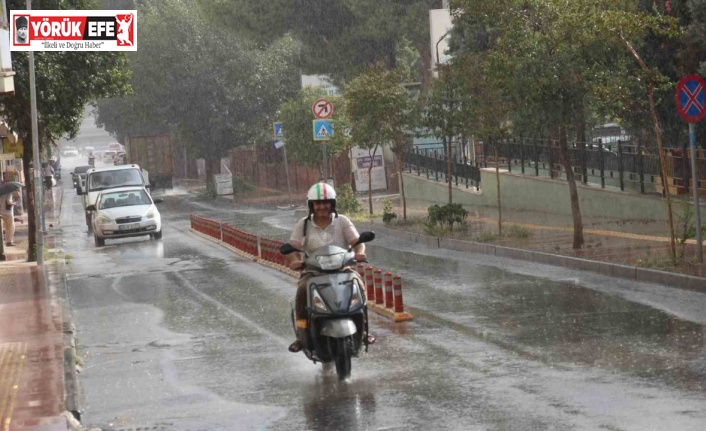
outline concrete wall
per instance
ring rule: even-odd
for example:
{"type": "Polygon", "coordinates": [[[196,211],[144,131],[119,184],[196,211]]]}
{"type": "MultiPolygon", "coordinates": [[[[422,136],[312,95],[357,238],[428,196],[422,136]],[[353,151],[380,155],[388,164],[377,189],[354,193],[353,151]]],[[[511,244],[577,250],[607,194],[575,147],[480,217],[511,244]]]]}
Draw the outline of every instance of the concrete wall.
{"type": "MultiPolygon", "coordinates": [[[[500,182],[502,201],[504,208],[515,210],[528,210],[563,215],[571,215],[569,191],[566,181],[511,173],[500,169],[500,182]]],[[[602,189],[598,186],[577,185],[579,194],[581,213],[587,217],[600,217],[632,219],[665,220],[667,216],[667,208],[664,200],[658,196],[637,194],[633,192],[622,192],[618,190],[602,189]]],[[[497,207],[496,176],[494,168],[481,169],[481,192],[471,187],[467,189],[459,183],[459,187],[453,186],[453,201],[464,205],[497,207]]],[[[444,204],[448,202],[448,185],[442,181],[428,180],[423,176],[406,173],[404,178],[406,198],[444,204]]],[[[674,215],[683,212],[684,203],[674,202],[674,215]]],[[[701,213],[706,212],[706,207],[702,205],[701,213]]]]}

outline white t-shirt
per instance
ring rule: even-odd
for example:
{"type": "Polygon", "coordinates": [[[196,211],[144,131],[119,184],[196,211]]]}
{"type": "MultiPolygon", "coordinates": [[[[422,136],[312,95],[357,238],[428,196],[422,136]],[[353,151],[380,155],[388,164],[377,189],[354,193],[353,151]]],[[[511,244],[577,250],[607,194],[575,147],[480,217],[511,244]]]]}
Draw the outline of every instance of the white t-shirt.
{"type": "Polygon", "coordinates": [[[290,237],[290,242],[295,241],[303,244],[303,249],[307,254],[319,248],[328,245],[334,245],[345,249],[349,248],[351,242],[355,241],[360,236],[352,222],[346,216],[340,215],[337,218],[332,215],[333,219],[330,225],[324,229],[320,227],[313,221],[313,217],[309,219],[307,226],[306,239],[303,232],[305,219],[301,219],[296,225],[290,237]]]}

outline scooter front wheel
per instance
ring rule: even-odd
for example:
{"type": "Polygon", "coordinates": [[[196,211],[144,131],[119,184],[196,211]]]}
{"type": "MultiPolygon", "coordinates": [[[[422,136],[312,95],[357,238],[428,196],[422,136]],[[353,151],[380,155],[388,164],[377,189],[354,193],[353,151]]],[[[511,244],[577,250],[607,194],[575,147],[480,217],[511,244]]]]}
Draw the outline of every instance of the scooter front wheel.
{"type": "Polygon", "coordinates": [[[342,381],[351,376],[351,360],[353,349],[353,339],[351,335],[346,337],[336,339],[336,344],[335,363],[338,379],[342,381]]]}

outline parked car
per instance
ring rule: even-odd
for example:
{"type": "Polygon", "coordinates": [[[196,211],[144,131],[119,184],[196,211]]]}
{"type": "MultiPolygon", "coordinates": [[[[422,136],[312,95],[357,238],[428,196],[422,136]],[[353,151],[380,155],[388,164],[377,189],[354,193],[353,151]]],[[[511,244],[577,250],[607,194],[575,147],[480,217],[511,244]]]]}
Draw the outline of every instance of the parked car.
{"type": "Polygon", "coordinates": [[[73,187],[77,190],[77,194],[80,195],[84,194],[86,179],[86,175],[87,171],[93,167],[89,165],[83,165],[75,167],[72,173],[72,177],[73,187]]]}
{"type": "Polygon", "coordinates": [[[92,212],[92,224],[96,246],[104,246],[106,239],[122,238],[149,235],[152,239],[162,239],[161,216],[155,204],[163,201],[158,198],[153,200],[144,187],[121,187],[100,192],[95,204],[89,205],[86,209],[92,212]]]}
{"type": "Polygon", "coordinates": [[[66,157],[76,157],[79,155],[78,151],[75,147],[67,146],[68,147],[64,147],[63,156],[66,157]]]}

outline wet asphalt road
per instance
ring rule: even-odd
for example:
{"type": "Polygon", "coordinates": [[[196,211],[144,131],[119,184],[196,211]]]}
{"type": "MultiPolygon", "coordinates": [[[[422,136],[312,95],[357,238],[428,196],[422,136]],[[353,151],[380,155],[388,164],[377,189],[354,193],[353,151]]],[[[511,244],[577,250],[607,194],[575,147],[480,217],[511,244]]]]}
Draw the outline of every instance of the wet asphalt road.
{"type": "Polygon", "coordinates": [[[63,244],[70,257],[68,289],[84,369],[80,375],[84,424],[114,430],[237,430],[241,429],[298,430],[418,429],[481,430],[702,430],[706,421],[706,295],[495,257],[431,250],[390,238],[380,238],[368,249],[372,264],[404,276],[405,302],[416,320],[398,325],[374,315],[370,326],[381,341],[354,362],[352,381],[339,383],[333,374],[286,350],[293,337],[289,319],[289,304],[294,295],[293,278],[239,258],[226,249],[189,232],[188,215],[192,211],[274,238],[285,238],[296,217],[295,212],[236,207],[224,201],[208,201],[173,190],[161,206],[164,237],[161,241],[140,238],[108,241],[106,247],[96,248],[86,231],[79,197],[67,188],[62,209],[63,244]]]}

